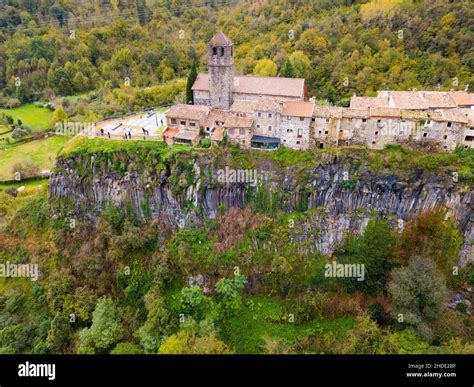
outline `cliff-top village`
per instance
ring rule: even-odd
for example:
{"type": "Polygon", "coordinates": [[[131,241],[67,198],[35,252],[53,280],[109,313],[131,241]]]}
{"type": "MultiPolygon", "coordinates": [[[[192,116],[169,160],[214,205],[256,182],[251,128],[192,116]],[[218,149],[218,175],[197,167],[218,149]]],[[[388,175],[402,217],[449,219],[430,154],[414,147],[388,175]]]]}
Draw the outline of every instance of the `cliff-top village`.
{"type": "Polygon", "coordinates": [[[363,145],[370,149],[383,149],[386,144],[397,144],[434,151],[452,151],[459,145],[465,148],[474,147],[474,94],[463,91],[379,91],[376,97],[352,96],[349,108],[317,105],[314,96],[307,100],[305,80],[298,78],[243,76],[234,76],[234,49],[232,41],[222,32],[218,32],[208,44],[208,74],[199,73],[192,88],[194,105],[180,104],[173,106],[166,115],[166,129],[163,134],[166,144],[181,143],[196,145],[202,134],[209,137],[214,146],[226,139],[231,143],[239,144],[241,148],[262,149],[276,149],[281,146],[302,150],[352,145],[363,145]]]}

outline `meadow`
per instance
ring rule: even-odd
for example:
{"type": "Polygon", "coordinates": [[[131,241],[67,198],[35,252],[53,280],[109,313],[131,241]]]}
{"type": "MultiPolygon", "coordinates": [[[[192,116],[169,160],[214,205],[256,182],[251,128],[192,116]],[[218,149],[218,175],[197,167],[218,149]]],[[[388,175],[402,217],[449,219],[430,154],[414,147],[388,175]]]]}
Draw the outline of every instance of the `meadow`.
{"type": "Polygon", "coordinates": [[[16,108],[8,109],[0,109],[0,117],[4,113],[11,116],[16,122],[19,118],[22,122],[22,123],[30,127],[33,132],[43,131],[51,128],[53,112],[46,108],[36,106],[30,102],[30,104],[26,104],[16,108]]]}
{"type": "Polygon", "coordinates": [[[30,162],[42,169],[48,169],[52,168],[55,162],[56,156],[60,150],[64,147],[69,140],[69,137],[58,136],[54,136],[45,139],[37,140],[17,145],[6,146],[5,149],[0,151],[0,180],[11,180],[14,176],[12,172],[12,168],[15,164],[20,163],[30,162]]]}

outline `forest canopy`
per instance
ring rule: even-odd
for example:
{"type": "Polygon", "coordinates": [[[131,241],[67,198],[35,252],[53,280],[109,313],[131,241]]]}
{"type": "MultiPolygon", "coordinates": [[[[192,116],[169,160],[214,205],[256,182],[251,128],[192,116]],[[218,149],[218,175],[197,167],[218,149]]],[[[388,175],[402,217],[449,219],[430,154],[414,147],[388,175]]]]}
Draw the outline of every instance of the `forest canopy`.
{"type": "Polygon", "coordinates": [[[473,82],[474,54],[472,50],[474,39],[472,28],[474,9],[468,1],[377,1],[321,0],[299,1],[276,0],[260,1],[227,1],[163,0],[59,2],[12,0],[0,3],[0,103],[5,104],[14,99],[22,103],[35,100],[52,100],[56,97],[98,91],[103,100],[119,110],[124,106],[145,105],[153,102],[142,98],[127,100],[127,96],[142,93],[145,88],[161,85],[172,85],[165,89],[151,91],[163,96],[160,101],[172,102],[176,99],[184,100],[184,83],[174,87],[175,81],[188,75],[195,59],[198,63],[198,71],[206,71],[206,44],[216,31],[221,30],[234,41],[236,49],[236,72],[242,74],[257,74],[304,77],[307,81],[308,95],[346,106],[351,95],[372,95],[379,89],[463,89],[473,82]],[[125,93],[111,91],[124,88],[129,90],[125,93]]]}

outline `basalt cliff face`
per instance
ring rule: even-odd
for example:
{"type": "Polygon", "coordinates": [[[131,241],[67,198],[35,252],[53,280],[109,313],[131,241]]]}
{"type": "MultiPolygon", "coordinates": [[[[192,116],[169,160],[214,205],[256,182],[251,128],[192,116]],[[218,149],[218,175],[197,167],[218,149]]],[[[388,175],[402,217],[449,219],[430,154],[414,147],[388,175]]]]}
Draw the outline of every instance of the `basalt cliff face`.
{"type": "Polygon", "coordinates": [[[209,157],[187,157],[185,161],[179,160],[164,162],[150,158],[146,166],[133,156],[117,153],[98,160],[97,156],[79,155],[60,158],[49,184],[50,201],[57,204],[57,213],[62,216],[79,216],[95,223],[107,202],[122,207],[129,206],[141,217],[161,220],[179,227],[187,227],[200,224],[208,218],[213,218],[226,209],[232,207],[259,206],[268,210],[280,209],[285,211],[306,210],[311,216],[302,224],[295,238],[303,239],[310,238],[312,247],[327,255],[348,231],[361,233],[371,216],[378,216],[387,219],[394,229],[402,227],[407,220],[422,211],[440,206],[447,209],[447,215],[455,220],[464,237],[464,243],[459,259],[462,266],[474,259],[472,243],[474,239],[472,185],[456,181],[449,175],[441,175],[421,171],[405,178],[373,171],[362,163],[354,167],[354,162],[333,154],[324,154],[317,163],[298,169],[293,165],[282,165],[271,160],[261,161],[252,167],[253,176],[257,173],[258,181],[234,182],[227,172],[227,181],[218,181],[218,174],[226,168],[237,169],[209,157]]]}

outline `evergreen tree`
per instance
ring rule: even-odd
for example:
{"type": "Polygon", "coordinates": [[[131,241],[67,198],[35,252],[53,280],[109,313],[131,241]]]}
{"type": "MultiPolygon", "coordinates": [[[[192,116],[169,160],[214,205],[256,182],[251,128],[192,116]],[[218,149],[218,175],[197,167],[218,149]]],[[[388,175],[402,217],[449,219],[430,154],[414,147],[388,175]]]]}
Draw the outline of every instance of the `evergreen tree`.
{"type": "Polygon", "coordinates": [[[187,79],[186,90],[186,103],[190,103],[192,104],[194,103],[193,96],[192,87],[197,77],[197,64],[196,60],[193,60],[193,62],[190,73],[189,74],[187,79]]]}
{"type": "Polygon", "coordinates": [[[279,76],[282,77],[290,78],[294,78],[296,77],[296,73],[294,68],[293,65],[289,59],[287,59],[280,71],[279,76]]]}

